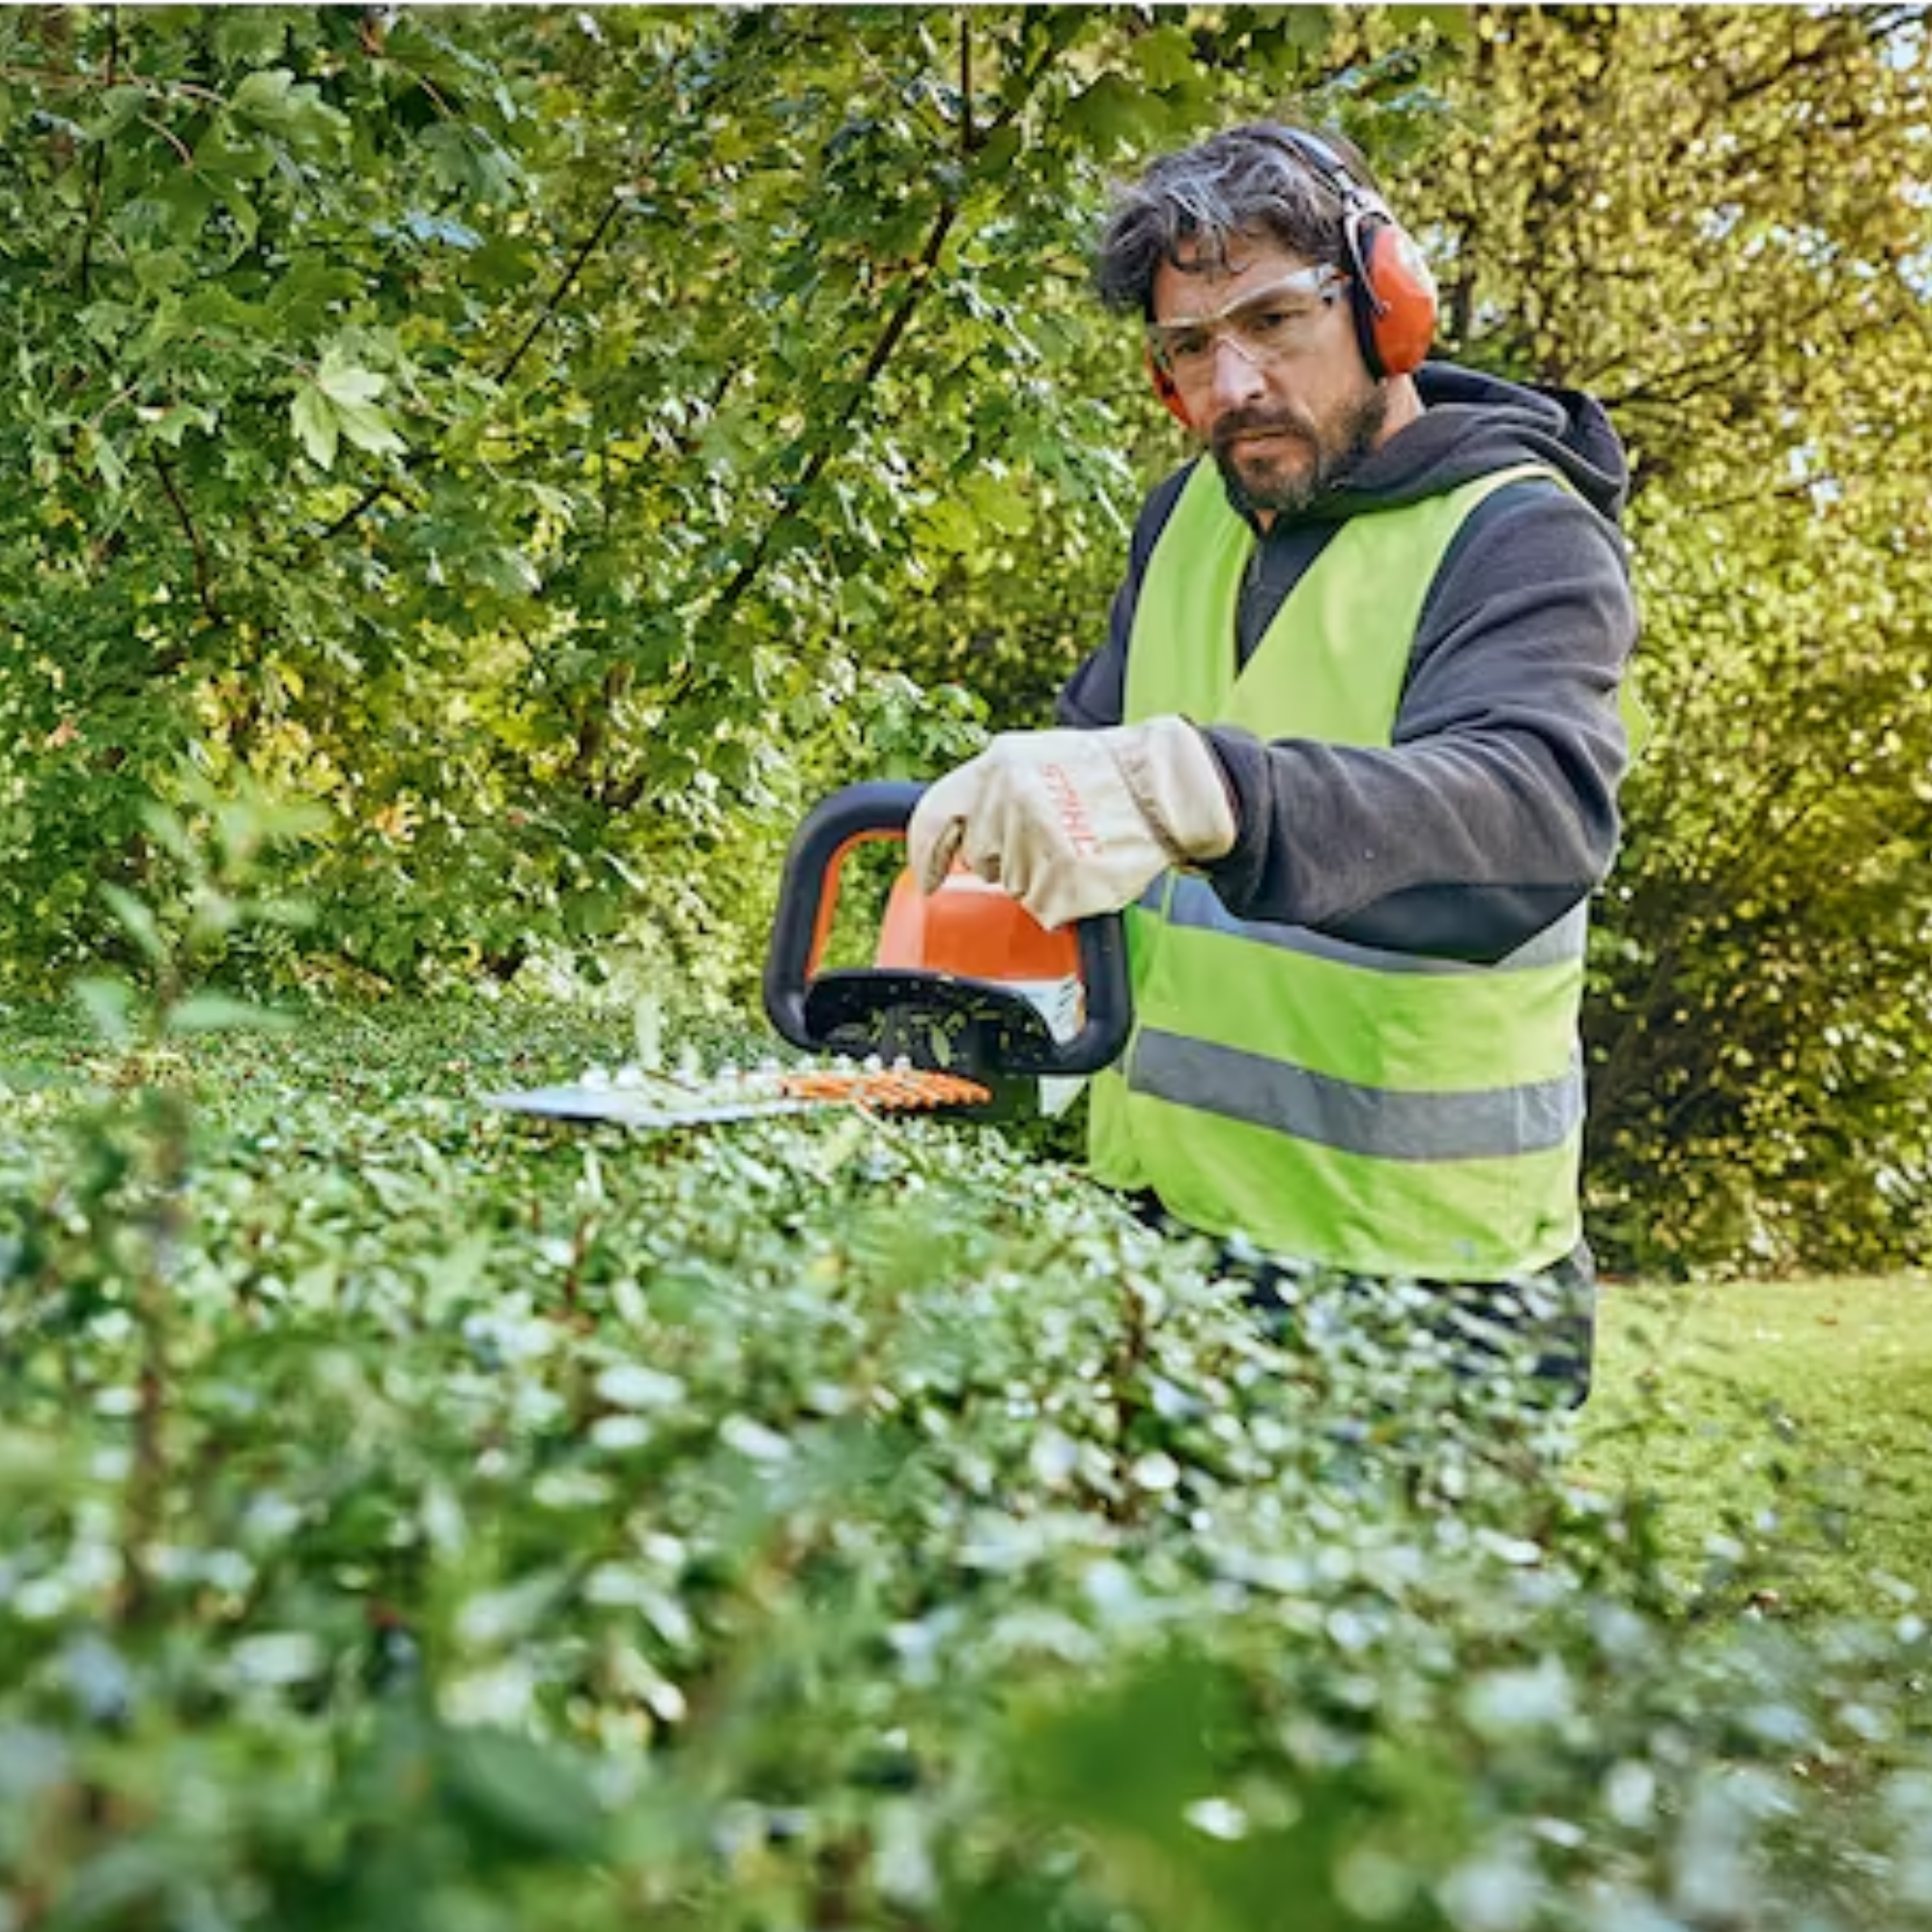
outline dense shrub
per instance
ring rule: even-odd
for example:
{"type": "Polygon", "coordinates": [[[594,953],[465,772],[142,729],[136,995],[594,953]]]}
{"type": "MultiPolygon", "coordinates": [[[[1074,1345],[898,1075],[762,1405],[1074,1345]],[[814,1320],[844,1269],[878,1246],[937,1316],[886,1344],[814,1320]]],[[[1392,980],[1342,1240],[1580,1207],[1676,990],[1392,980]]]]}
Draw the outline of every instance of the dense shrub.
{"type": "Polygon", "coordinates": [[[1163,1246],[1072,1172],[1029,1161],[997,1132],[835,1118],[657,1139],[536,1127],[486,1110],[480,1095],[631,1054],[630,1025],[506,1003],[405,1015],[311,1014],[294,1034],[185,1036],[113,1061],[45,1024],[8,1023],[0,1172],[0,1890],[14,1921],[50,1926],[1242,1927],[1834,1929],[1932,1924],[1932,1768],[1924,1749],[1925,1627],[1686,1620],[1660,1579],[1646,1509],[1568,1474],[1565,1421],[1527,1402],[1520,1364],[1459,1379],[1407,1299],[1301,1298],[1288,1342],[1270,1340],[1193,1250],[1163,1246]]]}

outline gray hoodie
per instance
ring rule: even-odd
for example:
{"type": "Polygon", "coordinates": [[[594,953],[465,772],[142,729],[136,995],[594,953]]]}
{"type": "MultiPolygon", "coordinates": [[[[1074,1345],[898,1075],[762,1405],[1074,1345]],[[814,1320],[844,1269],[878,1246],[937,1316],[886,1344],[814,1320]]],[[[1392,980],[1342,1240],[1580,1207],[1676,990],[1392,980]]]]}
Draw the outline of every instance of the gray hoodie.
{"type": "MultiPolygon", "coordinates": [[[[1437,362],[1417,372],[1424,415],[1367,457],[1349,480],[1305,513],[1258,531],[1232,643],[1244,664],[1287,596],[1347,517],[1436,495],[1476,476],[1530,459],[1560,470],[1577,495],[1538,478],[1503,486],[1473,511],[1451,546],[1423,607],[1389,749],[1359,749],[1291,737],[1265,743],[1236,727],[1215,724],[1208,733],[1236,801],[1239,830],[1233,853],[1206,869],[1221,900],[1237,917],[1297,924],[1381,949],[1488,962],[1502,958],[1585,897],[1606,875],[1620,835],[1615,796],[1628,753],[1614,694],[1638,630],[1618,519],[1628,484],[1623,449],[1599,404],[1577,392],[1533,389],[1437,362]]],[[[1192,465],[1154,490],[1139,517],[1106,642],[1075,672],[1057,704],[1060,723],[1089,729],[1121,723],[1127,648],[1142,579],[1192,465]]]]}

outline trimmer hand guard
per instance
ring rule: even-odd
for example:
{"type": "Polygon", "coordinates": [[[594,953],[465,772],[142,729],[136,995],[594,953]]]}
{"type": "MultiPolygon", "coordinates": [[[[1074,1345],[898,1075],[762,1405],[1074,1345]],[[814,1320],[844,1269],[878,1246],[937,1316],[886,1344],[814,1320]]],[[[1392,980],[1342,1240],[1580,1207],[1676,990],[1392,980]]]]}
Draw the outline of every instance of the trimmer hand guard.
{"type": "MultiPolygon", "coordinates": [[[[763,981],[765,1010],[781,1037],[802,1049],[855,1058],[905,1059],[918,1067],[966,1074],[994,1088],[1002,1111],[1027,1111],[1038,1079],[1091,1075],[1118,1058],[1131,1031],[1132,1009],[1122,920],[1118,914],[1082,922],[1073,931],[1086,1011],[1077,1032],[1058,1039],[1027,994],[1000,981],[906,961],[820,974],[817,966],[832,925],[840,865],[854,845],[870,839],[902,838],[924,787],[909,782],[879,781],[851,786],[825,800],[802,824],[787,853],[763,981]],[[1010,1083],[1020,1083],[1025,1095],[1001,1093],[1010,1083]]],[[[987,894],[987,915],[1009,923],[1028,917],[1010,898],[987,894]]]]}

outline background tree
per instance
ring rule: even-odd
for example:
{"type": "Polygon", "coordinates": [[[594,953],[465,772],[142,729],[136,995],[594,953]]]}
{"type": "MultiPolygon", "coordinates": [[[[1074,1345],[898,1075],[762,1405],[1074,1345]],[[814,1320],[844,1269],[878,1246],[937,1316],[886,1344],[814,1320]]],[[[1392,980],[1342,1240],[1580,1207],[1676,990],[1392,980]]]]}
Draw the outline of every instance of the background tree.
{"type": "Polygon", "coordinates": [[[1207,124],[1228,98],[1326,76],[1326,16],[1236,10],[1201,28],[1106,10],[440,11],[18,12],[0,24],[7,330],[22,406],[10,421],[0,542],[28,596],[0,641],[11,870],[0,910],[11,972],[58,970],[100,942],[98,885],[139,873],[143,802],[179,793],[183,759],[325,799],[334,814],[300,881],[324,908],[319,946],[387,982],[445,966],[511,973],[533,950],[611,933],[643,901],[689,970],[728,973],[760,923],[743,882],[771,875],[774,841],[827,775],[956,752],[959,713],[920,703],[897,668],[912,631],[951,631],[949,585],[991,567],[1037,582],[1043,553],[1094,571],[1131,486],[1114,404],[1067,374],[1104,360],[1083,287],[1085,232],[1107,158],[1207,124]]]}
{"type": "Polygon", "coordinates": [[[1591,1021],[1598,1225],[1624,1258],[1648,1264],[1721,1256],[1747,1266],[1879,1264],[1923,1251],[1932,1120],[1920,1068],[1931,1012],[1932,695],[1925,673],[1932,557],[1922,479],[1932,466],[1932,241],[1922,185],[1929,114],[1924,9],[1480,9],[1468,57],[1448,81],[1444,138],[1401,188],[1429,225],[1447,298],[1449,350],[1502,373],[1590,389],[1608,405],[1634,454],[1633,550],[1645,621],[1641,684],[1660,729],[1627,794],[1629,836],[1600,936],[1591,1021]]]}

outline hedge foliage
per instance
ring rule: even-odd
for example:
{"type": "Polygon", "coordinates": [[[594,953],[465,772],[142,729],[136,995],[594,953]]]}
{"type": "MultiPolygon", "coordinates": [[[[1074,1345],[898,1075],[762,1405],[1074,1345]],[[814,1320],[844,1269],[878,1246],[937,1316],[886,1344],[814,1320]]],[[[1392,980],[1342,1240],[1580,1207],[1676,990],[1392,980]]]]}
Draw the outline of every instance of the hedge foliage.
{"type": "Polygon", "coordinates": [[[1305,1295],[1273,1340],[1192,1248],[1164,1246],[1084,1179],[993,1131],[832,1117],[660,1138],[542,1127],[487,1109],[481,1096],[633,1055],[630,1020],[527,1005],[305,1013],[294,1032],[200,1028],[220,1013],[185,998],[120,1053],[14,1012],[0,1038],[0,1920],[38,1927],[794,1928],[1456,1928],[1456,1932],[1829,1932],[1932,1925],[1931,1637],[1912,1606],[1875,1594],[1870,1621],[1787,1625],[1708,1593],[1694,1617],[1663,1582],[1649,1506],[1573,1477],[1567,1422],[1529,1401],[1520,1364],[1461,1379],[1408,1300],[1305,1295]]]}

